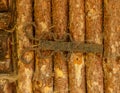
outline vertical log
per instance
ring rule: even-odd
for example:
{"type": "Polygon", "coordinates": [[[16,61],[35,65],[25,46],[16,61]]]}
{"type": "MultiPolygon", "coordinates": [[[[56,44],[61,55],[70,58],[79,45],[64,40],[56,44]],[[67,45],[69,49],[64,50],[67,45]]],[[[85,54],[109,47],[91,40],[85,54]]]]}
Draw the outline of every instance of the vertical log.
{"type": "MultiPolygon", "coordinates": [[[[53,22],[54,30],[53,28],[54,33],[58,34],[57,35],[57,39],[62,39],[64,34],[65,34],[66,31],[67,33],[67,6],[68,8],[67,4],[67,0],[52,0],[52,14],[53,22]]],[[[55,54],[54,57],[54,72],[55,74],[54,81],[55,79],[54,84],[54,92],[57,93],[68,93],[68,77],[67,68],[67,64],[62,55],[65,55],[65,53],[59,52],[55,54]]]]}
{"type": "MultiPolygon", "coordinates": [[[[72,36],[74,41],[80,42],[84,42],[85,26],[85,20],[84,5],[84,0],[69,0],[69,14],[70,28],[70,32],[72,36]]],[[[69,81],[70,89],[70,93],[85,93],[85,66],[83,53],[73,53],[71,56],[69,63],[69,81]]]]}
{"type": "MultiPolygon", "coordinates": [[[[86,42],[89,43],[102,44],[102,17],[103,16],[102,13],[102,0],[87,0],[85,1],[86,21],[86,42]]],[[[87,93],[103,93],[103,76],[102,61],[102,55],[100,54],[87,53],[86,56],[86,73],[87,89],[87,93]]]]}
{"type": "MultiPolygon", "coordinates": [[[[25,34],[24,30],[24,26],[27,25],[28,21],[29,23],[32,22],[32,0],[16,0],[17,14],[17,29],[16,27],[17,40],[18,46],[17,47],[18,57],[20,57],[24,49],[30,46],[31,46],[31,42],[30,41],[25,34]]],[[[33,61],[34,58],[33,53],[32,51],[28,51],[28,53],[27,51],[23,57],[28,61],[26,62],[30,62],[30,64],[26,64],[22,62],[24,61],[20,59],[18,61],[18,87],[17,91],[18,89],[17,93],[32,93],[32,83],[33,67],[33,63],[34,59],[33,61]]],[[[28,31],[26,32],[30,34],[31,32],[32,34],[32,27],[28,26],[26,30],[28,31]]]]}
{"type": "Polygon", "coordinates": [[[104,57],[105,55],[104,65],[105,81],[105,93],[120,93],[120,17],[119,19],[120,15],[120,1],[118,0],[104,0],[104,32],[105,36],[104,41],[104,57]]]}
{"type": "MultiPolygon", "coordinates": [[[[52,70],[53,72],[52,67],[52,57],[43,59],[38,56],[40,55],[36,53],[36,58],[35,56],[36,61],[35,68],[36,66],[35,70],[34,81],[33,80],[34,86],[34,93],[53,93],[53,81],[52,70]]],[[[43,32],[48,32],[50,31],[51,23],[51,0],[34,0],[34,18],[36,26],[35,33],[36,37],[38,37],[39,38],[43,32]]],[[[42,54],[49,54],[49,51],[46,51],[42,54]]],[[[46,39],[48,39],[47,37],[46,39]]]]}

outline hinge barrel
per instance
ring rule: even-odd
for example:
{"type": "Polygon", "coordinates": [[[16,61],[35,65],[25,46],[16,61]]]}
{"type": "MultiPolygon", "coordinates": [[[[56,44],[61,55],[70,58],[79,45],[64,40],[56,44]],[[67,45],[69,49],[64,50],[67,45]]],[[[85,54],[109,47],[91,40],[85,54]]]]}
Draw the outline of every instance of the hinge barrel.
{"type": "Polygon", "coordinates": [[[41,50],[47,50],[60,51],[75,52],[81,52],[86,53],[90,52],[95,53],[102,53],[103,51],[103,46],[98,44],[89,44],[85,43],[73,42],[65,42],[61,41],[63,42],[59,41],[54,41],[40,40],[39,47],[41,50]]]}

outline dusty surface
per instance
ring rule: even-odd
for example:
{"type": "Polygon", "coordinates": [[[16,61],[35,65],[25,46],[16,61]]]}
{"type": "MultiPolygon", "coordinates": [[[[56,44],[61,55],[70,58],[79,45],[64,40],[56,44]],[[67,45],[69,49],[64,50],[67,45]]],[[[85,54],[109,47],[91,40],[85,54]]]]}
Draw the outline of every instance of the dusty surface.
{"type": "MultiPolygon", "coordinates": [[[[102,41],[102,15],[103,17],[102,12],[102,0],[86,0],[85,3],[86,11],[85,9],[86,13],[86,42],[89,43],[99,44],[103,44],[102,41]]],[[[103,77],[103,73],[102,60],[103,60],[102,58],[102,54],[98,54],[88,53],[86,55],[86,75],[87,89],[87,93],[104,93],[103,77]]]]}
{"type": "Polygon", "coordinates": [[[105,6],[104,11],[104,38],[105,36],[104,43],[104,57],[105,55],[104,65],[105,81],[105,93],[119,93],[120,91],[120,17],[119,19],[120,13],[120,9],[119,11],[120,5],[120,1],[116,0],[104,0],[104,8],[105,6]]]}

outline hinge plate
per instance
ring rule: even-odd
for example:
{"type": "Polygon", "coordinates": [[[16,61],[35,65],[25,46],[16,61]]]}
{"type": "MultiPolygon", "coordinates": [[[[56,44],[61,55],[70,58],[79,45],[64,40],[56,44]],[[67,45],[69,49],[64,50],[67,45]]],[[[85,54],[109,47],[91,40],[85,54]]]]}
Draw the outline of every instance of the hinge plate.
{"type": "Polygon", "coordinates": [[[102,44],[86,43],[81,42],[77,42],[73,40],[71,35],[70,33],[66,33],[64,34],[62,39],[57,39],[57,34],[52,32],[49,32],[41,33],[40,37],[38,38],[31,36],[26,30],[26,29],[28,26],[29,25],[33,25],[35,27],[37,26],[33,23],[29,23],[24,26],[24,31],[26,35],[27,38],[28,36],[29,40],[34,40],[35,44],[36,45],[33,45],[24,49],[20,57],[20,60],[21,58],[22,62],[27,63],[31,63],[26,61],[28,60],[25,60],[24,56],[26,52],[33,50],[34,52],[35,50],[36,54],[37,52],[40,58],[44,58],[51,57],[53,55],[54,55],[55,52],[68,52],[66,53],[70,54],[74,52],[87,53],[96,53],[101,55],[103,52],[103,46],[102,44]],[[46,52],[44,56],[44,51],[48,51],[51,52],[47,54],[49,55],[46,55],[46,52]]]}

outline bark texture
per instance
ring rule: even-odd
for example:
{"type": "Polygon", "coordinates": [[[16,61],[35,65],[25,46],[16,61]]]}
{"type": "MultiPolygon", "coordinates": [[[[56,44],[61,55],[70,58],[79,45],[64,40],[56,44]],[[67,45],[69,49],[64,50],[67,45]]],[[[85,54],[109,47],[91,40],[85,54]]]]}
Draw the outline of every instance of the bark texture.
{"type": "Polygon", "coordinates": [[[0,80],[0,93],[15,93],[15,88],[14,83],[8,83],[8,81],[6,80],[0,80]],[[14,88],[13,89],[13,87],[14,87],[14,88]]]}
{"type": "Polygon", "coordinates": [[[6,29],[10,29],[7,27],[9,27],[11,19],[11,15],[12,17],[11,13],[7,12],[3,12],[6,11],[8,7],[7,4],[8,6],[7,2],[8,4],[7,0],[0,0],[0,13],[1,11],[0,16],[0,93],[12,93],[13,91],[12,92],[12,87],[13,87],[11,83],[10,84],[6,77],[3,79],[2,76],[4,77],[3,73],[4,74],[9,74],[12,70],[12,60],[11,60],[12,58],[11,53],[12,55],[11,50],[12,50],[11,47],[11,37],[9,36],[8,38],[7,33],[7,32],[3,30],[6,29]]]}
{"type": "MultiPolygon", "coordinates": [[[[53,25],[54,29],[53,27],[53,32],[57,34],[57,39],[62,39],[64,34],[65,34],[66,31],[67,33],[67,10],[68,6],[67,4],[67,0],[52,0],[52,11],[53,25]]],[[[65,53],[59,52],[57,52],[54,56],[54,75],[55,73],[54,80],[54,93],[68,93],[68,75],[67,68],[67,64],[63,57],[65,56],[65,53]]]]}
{"type": "MultiPolygon", "coordinates": [[[[40,58],[40,55],[36,53],[36,58],[35,56],[36,61],[35,68],[36,66],[35,70],[34,81],[33,80],[34,86],[34,93],[53,93],[53,81],[52,64],[53,66],[52,61],[52,57],[46,58],[44,59],[40,58]]],[[[42,33],[46,33],[50,31],[51,23],[51,0],[34,0],[34,14],[35,22],[36,26],[35,33],[36,38],[39,38],[40,37],[42,33]]],[[[43,53],[42,51],[42,54],[46,55],[44,56],[49,55],[50,51],[46,51],[43,53]]],[[[44,39],[48,39],[50,38],[46,38],[44,39]]]]}
{"type": "Polygon", "coordinates": [[[3,13],[0,13],[0,28],[4,29],[8,28],[8,26],[11,20],[11,13],[7,12],[3,13]]]}
{"type": "MultiPolygon", "coordinates": [[[[11,58],[12,60],[11,53],[10,44],[10,40],[8,39],[10,39],[9,37],[6,41],[2,40],[4,41],[0,41],[5,44],[0,44],[0,49],[1,47],[0,51],[1,49],[0,58],[1,58],[3,59],[0,59],[0,93],[12,93],[12,84],[9,83],[9,80],[7,80],[7,77],[3,78],[1,77],[5,75],[2,74],[10,74],[12,71],[12,67],[11,69],[12,65],[12,61],[11,58]],[[5,53],[6,54],[3,53],[4,51],[5,53]],[[4,45],[6,46],[1,46],[4,45]],[[3,55],[3,58],[2,57],[3,55]]],[[[0,35],[4,35],[5,34],[1,34],[2,32],[0,34],[0,35]]]]}
{"type": "MultiPolygon", "coordinates": [[[[24,31],[24,27],[29,23],[32,22],[32,0],[16,0],[17,12],[17,26],[16,30],[17,38],[17,45],[18,43],[17,47],[18,57],[19,57],[20,57],[24,49],[32,45],[32,44],[26,35],[24,31]]],[[[30,64],[26,64],[19,58],[18,62],[18,86],[17,93],[32,93],[32,84],[33,68],[33,62],[34,60],[33,51],[29,51],[25,53],[23,57],[28,61],[26,62],[30,62],[30,64]]],[[[30,26],[28,26],[26,30],[27,30],[27,34],[31,34],[32,36],[32,27],[30,26]]]]}
{"type": "MultiPolygon", "coordinates": [[[[85,93],[86,89],[85,91],[85,66],[83,53],[72,53],[71,58],[70,56],[70,61],[68,62],[69,64],[69,85],[70,93],[85,93]]],[[[69,16],[70,32],[72,36],[74,41],[80,42],[84,42],[85,26],[85,20],[84,5],[84,0],[69,0],[69,16]]]]}
{"type": "MultiPolygon", "coordinates": [[[[102,45],[102,18],[103,14],[102,16],[102,0],[86,0],[85,3],[86,11],[85,9],[86,13],[86,42],[89,43],[101,44],[102,45]]],[[[104,93],[103,84],[103,77],[102,60],[102,54],[98,54],[88,53],[86,55],[86,73],[87,89],[87,93],[104,93]]]]}
{"type": "Polygon", "coordinates": [[[116,0],[104,0],[104,58],[105,56],[104,65],[105,81],[105,93],[119,93],[120,91],[120,17],[119,19],[120,13],[120,1],[116,0]]]}
{"type": "Polygon", "coordinates": [[[8,10],[8,0],[0,0],[0,11],[4,11],[8,10]]]}
{"type": "MultiPolygon", "coordinates": [[[[12,55],[11,51],[12,53],[11,49],[12,51],[11,46],[11,39],[10,35],[9,38],[7,34],[8,34],[6,31],[2,30],[0,30],[0,36],[1,34],[0,39],[0,72],[3,73],[10,73],[11,70],[12,72],[12,67],[11,69],[12,63],[12,58],[11,53],[12,55]]],[[[1,27],[2,29],[2,26],[1,27]]]]}

